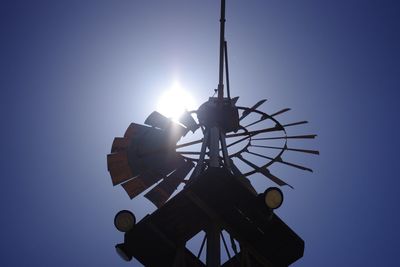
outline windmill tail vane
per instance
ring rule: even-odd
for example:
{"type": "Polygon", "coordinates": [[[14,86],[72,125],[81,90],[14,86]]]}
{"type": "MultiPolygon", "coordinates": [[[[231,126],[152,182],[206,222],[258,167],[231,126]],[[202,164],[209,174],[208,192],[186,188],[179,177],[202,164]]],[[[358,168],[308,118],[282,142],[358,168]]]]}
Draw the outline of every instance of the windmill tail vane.
{"type": "Polygon", "coordinates": [[[196,110],[184,112],[177,122],[155,111],[148,116],[143,124],[131,123],[122,137],[116,137],[112,144],[111,153],[107,155],[107,164],[113,186],[121,185],[131,199],[144,196],[158,208],[138,222],[131,211],[123,210],[117,213],[114,219],[115,228],[124,233],[124,242],[115,246],[118,253],[123,259],[129,261],[134,258],[145,266],[288,266],[303,256],[305,242],[275,214],[274,210],[280,207],[283,201],[283,193],[279,187],[286,186],[292,187],[276,174],[271,168],[273,164],[290,167],[295,169],[312,172],[312,169],[287,159],[286,155],[291,153],[320,154],[317,150],[288,146],[292,142],[314,139],[317,135],[308,133],[293,135],[286,133],[290,128],[308,123],[305,121],[282,123],[276,119],[291,110],[287,108],[269,114],[259,109],[267,100],[262,99],[250,107],[237,106],[238,97],[231,98],[230,92],[227,43],[225,39],[225,0],[221,0],[219,68],[219,78],[216,97],[211,97],[196,110]],[[272,185],[260,194],[251,183],[252,176],[262,176],[272,185]],[[203,239],[196,252],[187,248],[187,244],[197,235],[203,235],[203,239]],[[221,240],[228,259],[222,263],[221,240]],[[226,81],[226,97],[224,93],[224,77],[226,81]]]}

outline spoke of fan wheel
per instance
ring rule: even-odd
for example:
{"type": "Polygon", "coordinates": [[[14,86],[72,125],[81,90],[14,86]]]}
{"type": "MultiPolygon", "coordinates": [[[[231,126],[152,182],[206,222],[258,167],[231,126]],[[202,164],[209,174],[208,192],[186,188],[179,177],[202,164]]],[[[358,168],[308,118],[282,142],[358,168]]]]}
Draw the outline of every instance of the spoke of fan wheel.
{"type": "Polygon", "coordinates": [[[270,157],[253,152],[247,151],[246,152],[250,154],[251,154],[267,159],[272,160],[270,161],[276,160],[276,161],[286,165],[306,171],[313,172],[313,170],[309,168],[303,166],[288,162],[284,161],[279,157],[275,159],[275,158],[270,157]]]}
{"type": "Polygon", "coordinates": [[[245,140],[251,137],[252,136],[247,136],[245,137],[240,139],[226,146],[228,148],[232,146],[245,140]]]}
{"type": "Polygon", "coordinates": [[[204,138],[197,140],[186,143],[181,144],[177,145],[176,144],[176,149],[192,145],[202,143],[204,139],[204,138]]]}
{"type": "Polygon", "coordinates": [[[276,127],[267,128],[259,130],[243,132],[244,133],[239,133],[226,135],[227,138],[237,137],[246,135],[253,136],[262,133],[277,131],[284,130],[284,128],[280,126],[274,126],[276,127]]]}
{"type": "Polygon", "coordinates": [[[276,137],[260,138],[255,138],[251,140],[270,140],[287,139],[313,139],[318,136],[316,135],[312,134],[314,135],[306,135],[290,136],[284,136],[276,137]]]}
{"type": "Polygon", "coordinates": [[[306,124],[309,122],[307,121],[299,121],[301,122],[296,122],[283,125],[283,127],[296,126],[297,125],[306,124]]]}
{"type": "Polygon", "coordinates": [[[265,117],[265,115],[261,117],[262,118],[258,120],[245,126],[246,128],[251,126],[268,119],[272,117],[274,117],[288,111],[290,111],[290,108],[286,108],[284,109],[283,109],[275,113],[268,116],[267,114],[265,117]]]}
{"type": "Polygon", "coordinates": [[[183,155],[200,155],[201,153],[202,152],[187,151],[177,151],[177,153],[179,153],[183,155]]]}
{"type": "MultiPolygon", "coordinates": [[[[242,141],[252,136],[262,133],[277,131],[283,130],[284,128],[279,126],[275,126],[275,127],[268,128],[260,130],[252,131],[245,132],[241,133],[227,135],[224,137],[229,138],[238,137],[248,135],[242,141]]],[[[176,149],[183,148],[181,147],[186,147],[191,145],[198,144],[203,142],[204,138],[197,140],[186,143],[180,144],[176,146],[176,149]]],[[[229,146],[232,145],[231,143],[229,146]]]]}
{"type": "Polygon", "coordinates": [[[228,145],[227,144],[227,148],[232,146],[245,140],[255,135],[262,133],[276,131],[281,130],[281,128],[279,127],[272,127],[274,128],[269,128],[261,130],[256,131],[252,131],[236,134],[227,135],[226,137],[228,138],[237,137],[245,135],[248,135],[238,140],[228,145]]]}
{"type": "Polygon", "coordinates": [[[268,117],[264,118],[262,118],[256,121],[245,126],[244,127],[246,128],[256,124],[263,121],[267,119],[268,117]]]}
{"type": "Polygon", "coordinates": [[[200,249],[198,253],[197,258],[199,259],[203,250],[205,244],[206,238],[206,236],[208,235],[204,234],[204,237],[202,241],[200,249]]]}
{"type": "Polygon", "coordinates": [[[231,259],[231,256],[226,243],[222,230],[220,233],[223,243],[229,259],[231,259]]]}
{"type": "Polygon", "coordinates": [[[283,149],[293,151],[306,153],[319,155],[319,151],[314,150],[298,149],[294,148],[280,147],[269,146],[255,145],[250,145],[253,147],[269,148],[274,149],[283,149]]]}

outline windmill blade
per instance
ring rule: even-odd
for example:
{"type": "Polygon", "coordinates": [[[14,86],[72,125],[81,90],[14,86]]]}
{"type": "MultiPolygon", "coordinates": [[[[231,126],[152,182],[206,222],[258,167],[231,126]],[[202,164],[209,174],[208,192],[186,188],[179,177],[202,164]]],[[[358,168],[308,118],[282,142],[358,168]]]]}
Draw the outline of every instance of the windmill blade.
{"type": "Polygon", "coordinates": [[[153,172],[149,171],[138,176],[122,184],[122,186],[129,196],[132,199],[153,185],[163,178],[163,177],[153,172]]]}
{"type": "Polygon", "coordinates": [[[271,115],[264,115],[258,120],[245,126],[246,128],[256,124],[265,120],[271,117],[274,117],[283,113],[291,110],[290,108],[287,108],[283,109],[271,115]]]}
{"type": "Polygon", "coordinates": [[[296,164],[285,161],[280,157],[274,158],[259,154],[254,152],[248,151],[246,151],[247,153],[261,157],[272,161],[272,162],[276,161],[289,166],[306,171],[313,172],[313,170],[309,168],[296,164]]]}
{"type": "Polygon", "coordinates": [[[279,125],[276,125],[276,126],[268,128],[266,128],[259,130],[243,132],[242,133],[230,134],[226,135],[226,138],[229,138],[243,136],[250,137],[254,136],[258,134],[269,132],[284,130],[284,128],[279,125]]]}
{"type": "Polygon", "coordinates": [[[281,186],[287,185],[292,188],[294,188],[293,187],[285,182],[274,175],[270,173],[270,171],[266,168],[261,168],[249,161],[244,158],[240,155],[236,157],[240,158],[239,159],[254,169],[258,172],[262,174],[271,180],[275,183],[281,186]]]}
{"type": "Polygon", "coordinates": [[[162,129],[167,129],[172,121],[168,118],[156,111],[153,111],[147,118],[144,123],[147,125],[148,125],[162,129]]]}
{"type": "MultiPolygon", "coordinates": [[[[237,137],[244,136],[243,138],[237,140],[232,143],[228,144],[227,147],[228,148],[254,136],[258,134],[269,132],[278,131],[284,130],[284,128],[278,125],[274,126],[276,127],[267,128],[259,130],[254,131],[250,131],[241,133],[231,134],[224,136],[227,138],[237,137]]],[[[179,148],[186,146],[191,145],[198,143],[203,140],[199,140],[190,143],[179,145],[176,147],[179,148]]],[[[251,140],[262,140],[262,138],[254,139],[251,140]]]]}
{"type": "Polygon", "coordinates": [[[189,129],[185,128],[182,126],[174,122],[170,119],[168,118],[156,111],[154,111],[149,115],[145,121],[145,124],[161,129],[167,131],[170,136],[175,140],[179,140],[182,137],[186,135],[189,129]]]}
{"type": "Polygon", "coordinates": [[[319,151],[315,150],[300,149],[296,148],[289,148],[286,146],[282,148],[282,147],[269,146],[257,145],[252,145],[250,146],[257,147],[265,148],[278,149],[282,149],[292,151],[301,152],[306,153],[319,155],[319,151]]]}
{"type": "Polygon", "coordinates": [[[125,165],[129,166],[128,157],[127,152],[123,151],[124,152],[120,152],[109,154],[107,156],[107,162],[108,170],[115,169],[122,167],[126,166],[125,165]]]}
{"type": "Polygon", "coordinates": [[[129,165],[127,153],[125,152],[119,152],[117,153],[108,154],[107,157],[107,161],[108,169],[110,173],[112,180],[112,182],[114,186],[119,184],[128,180],[134,176],[129,165]]]}
{"type": "Polygon", "coordinates": [[[270,140],[287,139],[313,139],[318,136],[314,134],[312,135],[306,135],[290,136],[273,137],[263,138],[254,138],[251,140],[270,140]]]}
{"type": "Polygon", "coordinates": [[[112,179],[112,182],[114,186],[124,182],[134,177],[134,176],[129,166],[125,166],[124,168],[114,169],[112,169],[109,171],[112,179]]]}
{"type": "Polygon", "coordinates": [[[269,117],[262,117],[262,118],[254,122],[244,126],[246,128],[256,124],[263,121],[267,119],[269,117]]]}
{"type": "Polygon", "coordinates": [[[124,135],[124,138],[127,138],[128,140],[132,140],[131,139],[145,133],[146,132],[150,129],[151,129],[150,127],[134,123],[131,123],[127,129],[124,135]]]}
{"type": "Polygon", "coordinates": [[[301,122],[296,122],[283,125],[283,127],[287,127],[292,126],[304,124],[308,123],[308,121],[299,121],[301,122]]]}
{"type": "Polygon", "coordinates": [[[241,117],[238,119],[241,120],[248,116],[251,112],[255,110],[265,102],[268,100],[265,99],[258,101],[256,104],[249,109],[248,110],[244,110],[241,117]]]}
{"type": "Polygon", "coordinates": [[[313,172],[313,170],[307,167],[300,165],[292,163],[285,161],[280,157],[278,157],[277,160],[279,162],[286,165],[299,169],[306,171],[313,172]]]}
{"type": "Polygon", "coordinates": [[[280,179],[274,175],[266,168],[264,170],[263,168],[259,170],[259,172],[277,184],[281,186],[287,185],[288,186],[293,189],[294,189],[293,187],[280,179]]]}
{"type": "Polygon", "coordinates": [[[154,204],[158,208],[162,206],[170,197],[180,184],[194,167],[194,164],[190,161],[184,161],[186,162],[182,165],[171,174],[162,181],[147,193],[144,196],[154,204]]]}
{"type": "Polygon", "coordinates": [[[185,110],[184,112],[179,119],[179,122],[183,124],[185,127],[193,132],[195,132],[199,127],[199,126],[193,118],[191,114],[187,111],[185,110]]]}
{"type": "Polygon", "coordinates": [[[279,126],[274,126],[276,127],[262,129],[260,130],[254,131],[250,131],[242,133],[226,135],[227,138],[237,137],[242,136],[246,136],[234,142],[227,145],[227,149],[228,148],[234,145],[252,137],[258,134],[263,133],[276,131],[283,130],[283,128],[279,126]]]}
{"type": "Polygon", "coordinates": [[[128,138],[116,137],[113,142],[112,144],[111,153],[119,152],[124,151],[126,151],[128,148],[129,142],[130,140],[128,138]]]}
{"type": "Polygon", "coordinates": [[[281,114],[291,110],[290,108],[286,108],[284,109],[283,109],[275,113],[270,115],[272,117],[274,117],[281,114]]]}

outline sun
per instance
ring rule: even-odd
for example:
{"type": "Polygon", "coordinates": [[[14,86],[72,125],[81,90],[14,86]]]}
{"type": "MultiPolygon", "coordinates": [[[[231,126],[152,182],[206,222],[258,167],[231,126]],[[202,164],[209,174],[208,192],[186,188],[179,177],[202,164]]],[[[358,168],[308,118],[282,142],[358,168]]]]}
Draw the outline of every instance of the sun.
{"type": "Polygon", "coordinates": [[[165,116],[170,118],[175,121],[177,121],[181,115],[185,110],[191,110],[195,109],[195,102],[193,98],[190,93],[183,89],[178,82],[175,82],[170,88],[162,94],[158,102],[156,110],[165,116]]]}

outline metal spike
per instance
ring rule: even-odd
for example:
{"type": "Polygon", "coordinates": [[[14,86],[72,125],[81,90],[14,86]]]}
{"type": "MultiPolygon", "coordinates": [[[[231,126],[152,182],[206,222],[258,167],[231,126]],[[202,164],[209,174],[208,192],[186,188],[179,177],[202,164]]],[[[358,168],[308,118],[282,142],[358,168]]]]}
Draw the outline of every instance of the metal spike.
{"type": "Polygon", "coordinates": [[[283,109],[271,115],[265,114],[267,115],[260,116],[262,117],[258,120],[245,126],[246,128],[256,124],[272,117],[274,117],[283,113],[291,110],[290,108],[287,108],[283,109]]]}
{"type": "Polygon", "coordinates": [[[308,123],[308,121],[301,121],[299,122],[291,123],[283,125],[283,127],[287,127],[292,126],[304,124],[308,123]]]}
{"type": "Polygon", "coordinates": [[[256,124],[263,121],[267,119],[267,117],[264,118],[263,116],[262,118],[256,121],[245,126],[244,127],[246,128],[256,124]]]}
{"type": "Polygon", "coordinates": [[[286,136],[276,137],[260,138],[254,138],[251,140],[269,140],[286,139],[313,139],[318,136],[316,135],[300,135],[296,136],[286,136]]]}
{"type": "Polygon", "coordinates": [[[270,160],[274,162],[279,162],[283,164],[297,168],[302,170],[307,171],[313,172],[312,169],[296,164],[285,161],[280,157],[274,158],[266,156],[256,153],[248,151],[245,151],[248,153],[265,158],[270,160]]]}
{"type": "Polygon", "coordinates": [[[291,166],[295,168],[300,169],[306,171],[313,172],[313,170],[307,167],[292,163],[285,161],[280,157],[278,157],[277,160],[279,162],[286,165],[291,166]]]}
{"type": "Polygon", "coordinates": [[[297,168],[302,170],[307,171],[313,172],[313,170],[309,168],[299,165],[285,161],[283,161],[281,157],[274,158],[263,155],[253,152],[247,150],[246,152],[250,154],[255,155],[272,161],[270,162],[279,162],[283,164],[297,168]]]}
{"type": "Polygon", "coordinates": [[[243,158],[243,156],[239,155],[238,158],[245,163],[254,169],[258,172],[262,174],[271,180],[275,183],[281,186],[286,185],[287,185],[292,188],[294,188],[293,187],[285,182],[274,175],[270,173],[270,171],[266,168],[261,168],[249,161],[243,158]]]}
{"type": "Polygon", "coordinates": [[[132,199],[159,181],[162,177],[151,172],[147,172],[136,177],[123,184],[122,185],[122,186],[129,196],[132,199]]]}
{"type": "Polygon", "coordinates": [[[271,174],[271,173],[266,167],[265,169],[261,169],[258,171],[277,184],[281,186],[287,185],[293,189],[293,187],[277,177],[275,175],[271,174]]]}
{"type": "Polygon", "coordinates": [[[298,148],[287,148],[286,150],[294,151],[299,152],[307,153],[312,154],[319,155],[319,151],[315,150],[298,149],[296,149],[298,148]]]}
{"type": "Polygon", "coordinates": [[[162,181],[147,193],[144,196],[152,202],[155,206],[160,207],[167,201],[180,184],[185,178],[190,171],[194,166],[193,162],[187,161],[177,169],[171,174],[162,181]]]}
{"type": "Polygon", "coordinates": [[[289,148],[286,146],[282,148],[282,147],[267,146],[259,145],[252,145],[250,146],[257,147],[265,148],[278,149],[282,149],[292,151],[301,152],[306,153],[319,155],[319,151],[313,150],[300,149],[294,148],[289,148]]]}
{"type": "Polygon", "coordinates": [[[283,109],[269,116],[274,117],[281,114],[291,110],[290,108],[287,108],[283,109]]]}
{"type": "Polygon", "coordinates": [[[243,111],[242,115],[239,120],[241,120],[248,116],[251,112],[255,110],[265,102],[268,100],[264,99],[259,101],[255,104],[255,105],[250,108],[251,109],[245,110],[243,111]]]}

